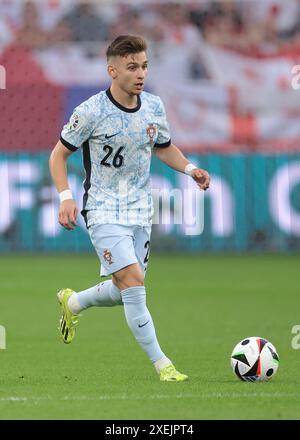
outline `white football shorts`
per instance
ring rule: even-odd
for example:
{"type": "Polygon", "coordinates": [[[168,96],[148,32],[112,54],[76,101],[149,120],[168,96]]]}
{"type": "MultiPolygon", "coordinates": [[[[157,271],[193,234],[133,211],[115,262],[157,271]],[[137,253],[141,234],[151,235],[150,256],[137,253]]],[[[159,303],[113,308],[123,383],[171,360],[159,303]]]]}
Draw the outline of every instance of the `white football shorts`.
{"type": "Polygon", "coordinates": [[[138,263],[145,274],[149,258],[150,246],[151,226],[131,226],[115,224],[94,224],[88,229],[92,243],[97,253],[101,263],[100,275],[104,277],[109,275],[131,264],[138,263]]]}

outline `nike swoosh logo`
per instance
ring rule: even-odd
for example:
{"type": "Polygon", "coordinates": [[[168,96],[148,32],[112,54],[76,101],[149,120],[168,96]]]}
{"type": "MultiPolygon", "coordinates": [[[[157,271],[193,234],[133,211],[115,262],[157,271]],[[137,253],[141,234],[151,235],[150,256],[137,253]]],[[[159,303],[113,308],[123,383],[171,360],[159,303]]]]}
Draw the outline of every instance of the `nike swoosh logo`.
{"type": "Polygon", "coordinates": [[[121,132],[118,132],[114,134],[109,136],[106,134],[105,137],[107,139],[109,139],[115,136],[119,133],[121,132]]]}
{"type": "Polygon", "coordinates": [[[147,322],[141,325],[138,325],[139,328],[143,327],[147,324],[149,323],[149,319],[147,322]]]}

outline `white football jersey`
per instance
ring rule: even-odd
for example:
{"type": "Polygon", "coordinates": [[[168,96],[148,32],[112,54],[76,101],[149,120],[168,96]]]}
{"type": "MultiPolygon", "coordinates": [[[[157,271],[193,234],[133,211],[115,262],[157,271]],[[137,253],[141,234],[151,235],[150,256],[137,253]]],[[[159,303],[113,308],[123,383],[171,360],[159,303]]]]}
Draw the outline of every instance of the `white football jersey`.
{"type": "Polygon", "coordinates": [[[151,193],[150,166],[153,147],[167,148],[171,143],[168,125],[163,104],[159,97],[143,91],[138,97],[136,108],[129,109],[116,102],[109,89],[93,96],[76,107],[68,123],[63,128],[60,140],[68,149],[75,151],[82,147],[84,165],[86,176],[84,187],[83,207],[82,212],[88,227],[94,224],[116,224],[150,226],[153,213],[153,205],[151,193]]]}

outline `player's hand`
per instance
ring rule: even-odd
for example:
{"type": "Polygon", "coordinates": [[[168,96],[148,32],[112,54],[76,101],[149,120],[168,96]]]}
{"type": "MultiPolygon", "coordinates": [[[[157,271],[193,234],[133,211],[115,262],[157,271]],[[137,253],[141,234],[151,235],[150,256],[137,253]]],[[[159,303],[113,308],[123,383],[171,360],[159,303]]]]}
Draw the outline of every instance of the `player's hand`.
{"type": "Polygon", "coordinates": [[[68,230],[72,230],[77,226],[76,224],[76,220],[78,213],[78,209],[74,200],[72,199],[71,199],[63,201],[60,205],[59,210],[59,222],[64,228],[68,230]]]}
{"type": "Polygon", "coordinates": [[[195,181],[199,187],[200,188],[205,191],[206,190],[209,188],[210,182],[210,177],[207,171],[202,169],[194,169],[192,172],[192,176],[191,176],[195,181]]]}

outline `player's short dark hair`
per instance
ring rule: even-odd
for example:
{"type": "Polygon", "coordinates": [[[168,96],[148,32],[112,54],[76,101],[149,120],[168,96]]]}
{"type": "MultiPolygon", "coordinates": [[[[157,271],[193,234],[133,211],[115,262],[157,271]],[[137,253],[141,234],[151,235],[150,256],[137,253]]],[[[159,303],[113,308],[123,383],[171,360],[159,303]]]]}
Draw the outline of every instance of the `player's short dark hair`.
{"type": "Polygon", "coordinates": [[[107,60],[112,56],[116,56],[125,57],[130,54],[136,54],[141,52],[145,52],[147,50],[147,46],[146,42],[144,38],[140,36],[126,35],[121,35],[116,38],[108,47],[106,52],[107,60]]]}

